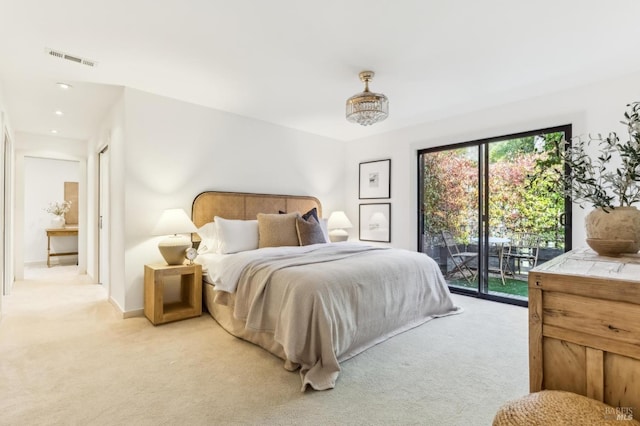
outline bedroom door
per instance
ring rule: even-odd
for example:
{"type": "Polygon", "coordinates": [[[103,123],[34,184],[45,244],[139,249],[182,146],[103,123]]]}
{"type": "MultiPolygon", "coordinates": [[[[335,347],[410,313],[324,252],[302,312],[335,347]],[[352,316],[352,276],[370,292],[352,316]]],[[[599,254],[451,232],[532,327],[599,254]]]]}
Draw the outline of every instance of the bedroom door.
{"type": "Polygon", "coordinates": [[[564,146],[564,138],[570,141],[570,125],[420,151],[418,156],[419,180],[419,249],[437,261],[452,291],[476,295],[485,298],[526,306],[528,298],[528,270],[571,249],[571,232],[570,223],[571,203],[560,193],[558,177],[565,171],[559,155],[564,146]]]}

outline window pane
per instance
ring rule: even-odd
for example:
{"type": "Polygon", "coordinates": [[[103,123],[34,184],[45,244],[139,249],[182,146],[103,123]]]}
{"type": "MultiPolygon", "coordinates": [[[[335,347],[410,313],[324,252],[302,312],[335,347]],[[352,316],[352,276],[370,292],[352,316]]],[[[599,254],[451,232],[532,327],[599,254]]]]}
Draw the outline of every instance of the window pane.
{"type": "Polygon", "coordinates": [[[477,254],[478,212],[478,147],[472,147],[426,153],[422,155],[422,177],[423,239],[422,250],[435,259],[450,285],[454,286],[477,289],[477,273],[478,267],[477,254]]]}

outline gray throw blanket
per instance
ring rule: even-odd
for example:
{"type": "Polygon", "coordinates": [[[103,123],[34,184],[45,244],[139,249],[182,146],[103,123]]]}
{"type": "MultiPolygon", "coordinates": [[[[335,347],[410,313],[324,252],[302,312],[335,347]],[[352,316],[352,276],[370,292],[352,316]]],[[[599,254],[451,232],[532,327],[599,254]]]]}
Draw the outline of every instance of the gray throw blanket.
{"type": "Polygon", "coordinates": [[[251,331],[272,333],[275,341],[282,345],[288,366],[300,367],[303,391],[309,386],[318,390],[334,388],[340,369],[339,363],[394,335],[423,323],[432,318],[459,312],[452,302],[446,283],[435,262],[424,254],[404,250],[375,247],[358,244],[327,244],[301,254],[275,252],[271,250],[267,256],[247,260],[237,283],[234,317],[246,322],[246,328],[251,331]]]}

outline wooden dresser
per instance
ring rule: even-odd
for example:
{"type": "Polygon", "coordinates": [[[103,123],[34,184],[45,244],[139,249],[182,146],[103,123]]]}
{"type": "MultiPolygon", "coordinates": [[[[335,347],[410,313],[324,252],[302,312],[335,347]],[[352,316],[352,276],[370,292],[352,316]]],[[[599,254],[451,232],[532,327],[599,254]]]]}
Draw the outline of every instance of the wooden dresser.
{"type": "Polygon", "coordinates": [[[578,249],[567,253],[532,270],[529,275],[529,349],[530,389],[532,393],[544,389],[564,390],[587,396],[615,407],[631,408],[635,417],[640,417],[640,254],[628,255],[618,258],[601,257],[589,249],[578,249]]]}

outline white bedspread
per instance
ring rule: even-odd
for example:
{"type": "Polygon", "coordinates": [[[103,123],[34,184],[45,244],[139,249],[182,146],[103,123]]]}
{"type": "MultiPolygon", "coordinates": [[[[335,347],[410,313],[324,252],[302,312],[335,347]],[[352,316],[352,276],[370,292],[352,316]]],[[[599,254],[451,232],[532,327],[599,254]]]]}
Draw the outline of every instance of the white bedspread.
{"type": "Polygon", "coordinates": [[[244,321],[246,329],[256,332],[272,333],[275,341],[282,346],[287,362],[299,365],[303,391],[308,385],[319,390],[333,388],[340,369],[339,363],[392,336],[421,324],[433,318],[460,312],[453,304],[445,281],[436,263],[424,254],[403,250],[375,247],[357,243],[340,243],[309,246],[260,249],[217,258],[209,279],[215,282],[216,290],[235,292],[234,318],[244,321]]]}

